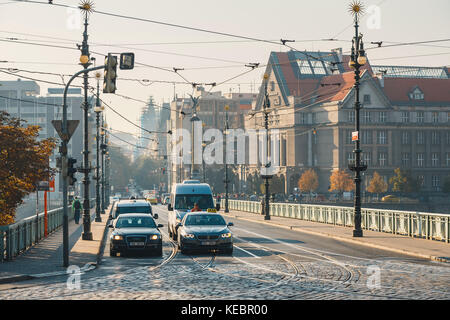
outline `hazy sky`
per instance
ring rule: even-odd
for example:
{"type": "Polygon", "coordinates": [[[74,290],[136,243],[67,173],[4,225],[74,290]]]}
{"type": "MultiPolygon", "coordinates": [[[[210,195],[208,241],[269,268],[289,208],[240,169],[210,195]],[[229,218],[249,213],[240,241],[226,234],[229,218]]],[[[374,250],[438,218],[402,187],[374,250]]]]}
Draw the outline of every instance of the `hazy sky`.
{"type": "MultiPolygon", "coordinates": [[[[352,16],[348,13],[349,0],[326,0],[318,1],[286,0],[271,1],[265,0],[236,0],[220,1],[214,0],[178,1],[95,0],[95,9],[101,11],[249,37],[277,41],[282,38],[296,40],[291,45],[299,50],[315,50],[328,51],[333,48],[342,47],[344,52],[350,50],[352,37],[354,32],[352,16]],[[341,41],[322,41],[332,37],[341,41]]],[[[266,64],[270,51],[286,51],[290,49],[280,45],[251,41],[162,25],[102,15],[94,12],[90,17],[89,34],[90,49],[101,53],[134,51],[138,62],[167,69],[184,68],[180,73],[190,82],[201,83],[219,83],[249,70],[244,64],[257,63],[266,64]],[[113,47],[105,45],[117,45],[128,48],[113,47]]],[[[365,7],[373,9],[362,18],[361,27],[367,49],[373,46],[370,41],[399,42],[411,42],[444,39],[450,39],[450,0],[365,0],[365,7]]],[[[17,38],[23,41],[73,47],[82,41],[82,24],[78,23],[76,11],[57,6],[0,0],[0,39],[17,38]]],[[[72,74],[82,68],[77,64],[80,55],[79,51],[12,43],[0,41],[0,61],[13,61],[14,63],[0,63],[0,68],[14,68],[63,74],[72,74]]],[[[420,45],[366,50],[371,64],[438,66],[450,65],[450,41],[420,45]]],[[[192,93],[192,86],[184,84],[152,83],[120,80],[118,86],[117,93],[144,100],[152,94],[158,104],[172,100],[175,91],[180,96],[192,93]]],[[[256,91],[261,81],[264,68],[260,68],[212,89],[224,92],[245,92],[256,91]]],[[[138,66],[132,71],[118,70],[120,77],[124,78],[184,82],[182,78],[174,73],[147,67],[138,66]]],[[[131,120],[137,121],[142,104],[109,94],[101,97],[131,120]]],[[[136,128],[106,109],[109,124],[113,128],[136,133],[136,128]]],[[[50,81],[61,82],[61,76],[21,73],[23,75],[50,81]]],[[[80,1],[64,0],[53,0],[54,3],[76,6],[80,1]]],[[[14,80],[18,77],[0,73],[0,80],[14,80]]],[[[40,83],[42,94],[46,94],[47,88],[56,86],[40,83]]],[[[103,62],[102,56],[92,55],[98,58],[103,62]]]]}

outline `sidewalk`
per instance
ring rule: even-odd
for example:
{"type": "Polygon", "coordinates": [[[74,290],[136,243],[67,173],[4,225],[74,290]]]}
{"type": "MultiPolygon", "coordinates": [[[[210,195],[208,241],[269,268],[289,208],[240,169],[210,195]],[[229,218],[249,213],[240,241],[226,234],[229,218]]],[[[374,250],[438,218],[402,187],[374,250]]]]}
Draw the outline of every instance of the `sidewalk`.
{"type": "Polygon", "coordinates": [[[353,238],[353,229],[349,227],[338,226],[289,218],[271,216],[269,221],[265,220],[263,215],[240,211],[230,210],[229,214],[223,213],[223,215],[243,220],[259,223],[277,226],[299,232],[332,238],[341,241],[370,247],[408,255],[431,260],[450,263],[450,244],[444,242],[415,238],[387,233],[365,230],[363,230],[363,238],[353,238]]]}
{"type": "MultiPolygon", "coordinates": [[[[62,227],[55,232],[13,260],[0,263],[0,284],[66,274],[66,268],[63,267],[63,230],[62,227]]],[[[91,210],[91,231],[93,235],[93,240],[82,240],[81,235],[83,231],[82,217],[78,226],[73,220],[69,222],[69,265],[81,267],[83,271],[88,271],[95,268],[104,243],[104,237],[110,209],[110,206],[101,217],[103,222],[95,222],[95,208],[91,210]]]]}

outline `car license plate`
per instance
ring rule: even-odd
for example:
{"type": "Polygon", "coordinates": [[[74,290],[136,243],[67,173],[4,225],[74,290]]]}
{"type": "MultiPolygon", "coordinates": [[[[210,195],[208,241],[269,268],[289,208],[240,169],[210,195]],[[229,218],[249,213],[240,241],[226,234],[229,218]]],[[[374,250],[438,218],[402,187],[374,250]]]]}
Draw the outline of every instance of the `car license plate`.
{"type": "Polygon", "coordinates": [[[202,245],[214,245],[217,243],[213,241],[204,241],[203,240],[202,245]]]}
{"type": "Polygon", "coordinates": [[[130,242],[130,246],[144,246],[145,244],[145,242],[130,242]]]}

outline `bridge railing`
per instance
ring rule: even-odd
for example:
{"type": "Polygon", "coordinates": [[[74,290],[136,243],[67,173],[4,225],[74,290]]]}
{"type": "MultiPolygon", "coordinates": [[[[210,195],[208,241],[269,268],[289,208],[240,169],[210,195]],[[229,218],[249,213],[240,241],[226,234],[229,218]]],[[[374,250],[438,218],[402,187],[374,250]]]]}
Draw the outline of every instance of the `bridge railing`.
{"type": "MultiPolygon", "coordinates": [[[[368,230],[397,234],[432,240],[450,242],[450,215],[407,211],[361,208],[361,228],[368,230]]],[[[284,217],[309,221],[350,227],[354,226],[354,207],[328,206],[304,204],[280,203],[270,203],[270,216],[284,217]]],[[[229,200],[229,209],[254,213],[261,214],[261,203],[257,201],[229,200]]],[[[222,199],[221,206],[223,208],[226,200],[222,199]]]]}
{"type": "MultiPolygon", "coordinates": [[[[0,226],[0,262],[12,260],[14,258],[27,250],[45,237],[45,213],[42,213],[28,217],[16,223],[5,226],[0,226]]],[[[63,207],[47,211],[48,223],[48,233],[49,235],[63,225],[63,207]]],[[[69,221],[73,219],[74,215],[70,206],[69,205],[68,212],[69,221]]],[[[95,199],[91,199],[90,205],[91,209],[94,207],[95,199]]]]}

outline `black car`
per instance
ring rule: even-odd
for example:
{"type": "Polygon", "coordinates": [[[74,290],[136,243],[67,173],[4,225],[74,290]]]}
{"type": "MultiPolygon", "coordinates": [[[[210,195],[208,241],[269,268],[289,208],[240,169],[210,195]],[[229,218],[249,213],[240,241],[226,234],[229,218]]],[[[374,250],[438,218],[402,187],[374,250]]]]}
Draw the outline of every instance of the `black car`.
{"type": "Polygon", "coordinates": [[[110,238],[110,256],[117,256],[117,253],[126,254],[126,253],[135,252],[152,253],[158,256],[162,256],[162,237],[159,229],[163,226],[160,224],[157,225],[152,215],[145,214],[122,214],[108,227],[113,228],[110,238]]]}
{"type": "Polygon", "coordinates": [[[233,239],[231,231],[228,227],[233,226],[233,223],[226,223],[223,217],[219,214],[215,213],[195,212],[187,213],[182,221],[177,224],[178,245],[182,253],[185,253],[190,250],[199,249],[216,250],[225,252],[227,254],[232,254],[233,250],[233,239]]]}
{"type": "Polygon", "coordinates": [[[151,204],[148,201],[140,199],[133,199],[129,200],[122,200],[114,204],[112,212],[110,218],[115,220],[120,214],[133,213],[146,213],[152,215],[154,219],[158,219],[158,215],[155,213],[153,213],[151,204]]]}

